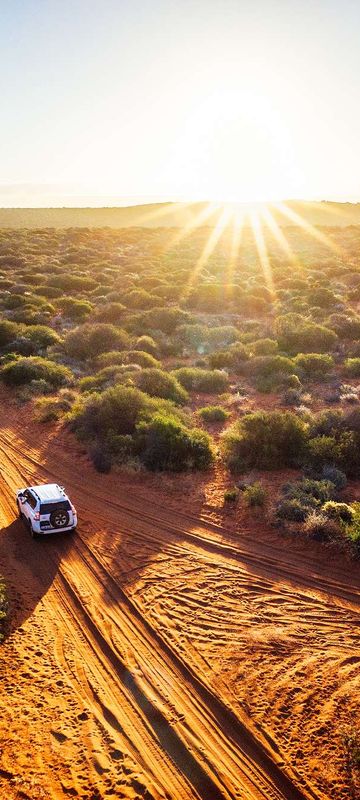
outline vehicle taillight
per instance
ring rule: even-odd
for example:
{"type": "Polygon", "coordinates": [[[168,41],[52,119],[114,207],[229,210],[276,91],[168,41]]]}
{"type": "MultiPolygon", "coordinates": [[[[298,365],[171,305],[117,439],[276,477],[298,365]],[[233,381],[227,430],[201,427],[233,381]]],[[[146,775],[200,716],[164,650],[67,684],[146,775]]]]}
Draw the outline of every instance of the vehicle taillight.
{"type": "Polygon", "coordinates": [[[34,519],[37,521],[41,520],[40,519],[40,513],[38,512],[37,511],[34,515],[34,519]]]}
{"type": "Polygon", "coordinates": [[[76,508],[72,505],[71,504],[71,509],[73,514],[75,515],[76,513],[76,508]]]}

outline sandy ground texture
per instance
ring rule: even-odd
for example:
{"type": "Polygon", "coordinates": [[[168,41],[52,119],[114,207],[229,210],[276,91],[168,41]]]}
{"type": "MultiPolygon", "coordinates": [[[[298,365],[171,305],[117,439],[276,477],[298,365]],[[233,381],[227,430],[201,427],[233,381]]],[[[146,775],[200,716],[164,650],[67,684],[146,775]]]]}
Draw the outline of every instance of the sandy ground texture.
{"type": "Polygon", "coordinates": [[[229,519],[217,507],[218,496],[214,485],[198,491],[197,478],[171,478],[97,474],[76,441],[57,425],[41,425],[26,419],[26,410],[3,403],[0,412],[0,571],[8,581],[12,613],[8,635],[1,648],[0,743],[0,799],[61,800],[71,797],[93,800],[117,798],[171,800],[347,800],[357,797],[341,744],[343,728],[359,724],[360,654],[360,568],[319,546],[296,542],[271,529],[255,514],[229,519]],[[34,542],[16,516],[14,492],[21,485],[47,481],[64,483],[79,511],[78,533],[34,542]]]}

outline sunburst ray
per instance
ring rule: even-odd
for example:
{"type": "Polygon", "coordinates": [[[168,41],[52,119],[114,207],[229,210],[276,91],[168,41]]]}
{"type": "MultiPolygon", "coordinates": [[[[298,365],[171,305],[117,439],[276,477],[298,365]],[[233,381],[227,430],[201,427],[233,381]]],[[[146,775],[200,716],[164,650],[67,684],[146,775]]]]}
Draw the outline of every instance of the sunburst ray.
{"type": "Polygon", "coordinates": [[[202,270],[208,261],[215,249],[222,235],[230,220],[231,213],[229,208],[224,208],[221,213],[215,226],[212,230],[208,238],[199,258],[196,263],[184,290],[183,297],[188,297],[202,270]]]}
{"type": "Polygon", "coordinates": [[[303,218],[292,209],[282,202],[272,203],[272,207],[277,209],[282,215],[286,217],[296,225],[300,227],[313,237],[338,255],[342,254],[340,247],[331,240],[328,236],[303,218]]]}
{"type": "Polygon", "coordinates": [[[271,266],[268,254],[260,217],[259,213],[251,212],[250,215],[250,222],[257,251],[267,287],[271,296],[272,300],[276,300],[276,294],[273,279],[271,266]]]}

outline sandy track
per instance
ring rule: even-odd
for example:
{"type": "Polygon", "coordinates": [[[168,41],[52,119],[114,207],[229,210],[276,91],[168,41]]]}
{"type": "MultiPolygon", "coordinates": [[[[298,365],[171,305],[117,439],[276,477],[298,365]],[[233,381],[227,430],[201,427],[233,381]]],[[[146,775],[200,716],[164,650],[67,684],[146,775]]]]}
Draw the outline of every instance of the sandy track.
{"type": "MultiPolygon", "coordinates": [[[[0,542],[1,569],[18,592],[13,631],[2,649],[5,685],[16,694],[2,700],[3,723],[0,774],[1,797],[132,797],[267,800],[346,797],[343,777],[320,777],[306,752],[295,760],[293,742],[281,736],[295,701],[286,695],[292,669],[292,690],[309,667],[309,652],[330,651],[353,671],[357,666],[360,593],[355,574],[340,566],[328,574],[319,561],[309,566],[307,555],[285,552],[281,541],[276,550],[259,542],[240,546],[214,525],[205,524],[184,512],[175,514],[121,489],[114,476],[97,476],[75,449],[63,451],[53,432],[30,424],[20,431],[16,411],[0,414],[1,513],[4,526],[0,542]],[[19,522],[14,522],[13,490],[23,482],[58,478],[71,488],[80,516],[79,533],[73,538],[31,542],[19,522]],[[271,701],[282,710],[272,720],[271,701]],[[27,720],[26,706],[31,708],[31,725],[27,720]],[[39,685],[44,692],[40,702],[37,695],[39,685]]],[[[302,714],[294,717],[296,748],[300,749],[302,714]]],[[[317,691],[312,681],[306,690],[317,691]]]]}

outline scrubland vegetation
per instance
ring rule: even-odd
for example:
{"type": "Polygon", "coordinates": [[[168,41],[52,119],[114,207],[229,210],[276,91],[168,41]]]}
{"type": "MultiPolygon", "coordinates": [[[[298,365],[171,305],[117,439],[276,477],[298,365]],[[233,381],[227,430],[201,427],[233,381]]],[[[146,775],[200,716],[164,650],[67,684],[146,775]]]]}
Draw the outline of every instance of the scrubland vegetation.
{"type": "Polygon", "coordinates": [[[260,480],[239,491],[237,480],[251,470],[297,469],[299,477],[284,486],[273,513],[276,524],[287,525],[322,541],[341,541],[350,552],[360,551],[360,505],[341,499],[347,483],[360,478],[360,300],[359,233],[358,227],[324,229],[328,246],[296,228],[288,228],[286,235],[293,259],[270,234],[265,235],[271,277],[263,270],[252,231],[245,229],[240,250],[234,258],[231,236],[224,235],[206,263],[198,262],[209,236],[209,229],[199,229],[181,238],[178,231],[167,228],[0,230],[0,378],[20,402],[32,402],[34,416],[43,423],[61,419],[85,445],[97,469],[105,472],[120,466],[157,471],[208,470],[216,461],[228,475],[229,485],[225,502],[267,507],[269,501],[260,480]]]}

